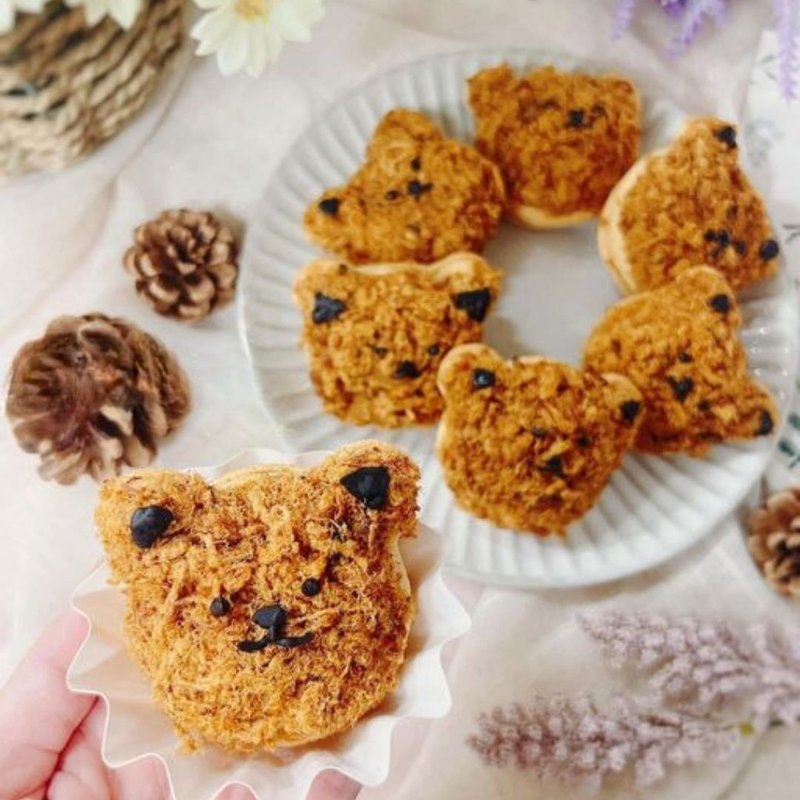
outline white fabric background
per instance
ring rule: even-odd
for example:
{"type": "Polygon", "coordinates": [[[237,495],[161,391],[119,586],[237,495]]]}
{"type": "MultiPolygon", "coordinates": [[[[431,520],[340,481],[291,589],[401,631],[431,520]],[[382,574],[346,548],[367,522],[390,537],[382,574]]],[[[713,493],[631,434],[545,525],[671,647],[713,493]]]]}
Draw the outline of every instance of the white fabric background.
{"type": "MultiPolygon", "coordinates": [[[[184,429],[162,448],[160,464],[177,468],[219,462],[247,446],[272,444],[273,425],[261,409],[239,343],[232,308],[191,329],[157,317],[136,298],[119,262],[135,225],[170,206],[209,208],[243,226],[268,179],[296,134],[341,93],[388,68],[430,54],[471,45],[526,45],[604,60],[690,112],[742,118],[758,39],[769,22],[769,0],[733,2],[734,20],[724,31],[700,41],[677,63],[663,57],[669,33],[661,15],[646,1],[634,31],[619,44],[609,41],[609,0],[329,0],[329,12],[308,46],[290,46],[278,64],[261,79],[219,77],[213,62],[192,60],[126,132],[86,162],[58,176],[30,176],[0,187],[0,369],[5,374],[16,350],[58,314],[98,310],[125,316],[159,336],[178,356],[193,382],[195,407],[184,429]]],[[[409,724],[399,732],[393,773],[387,785],[362,792],[364,798],[559,798],[571,795],[553,787],[538,788],[528,774],[485,768],[462,743],[480,711],[539,693],[579,688],[606,694],[615,684],[575,626],[575,613],[614,606],[714,613],[739,621],[760,615],[797,620],[797,609],[777,599],[761,582],[747,557],[738,528],[733,522],[679,562],[657,573],[591,592],[529,594],[488,590],[463,582],[452,582],[476,615],[473,631],[450,656],[454,709],[449,718],[432,726],[409,724]]],[[[90,522],[97,488],[87,480],[67,489],[38,480],[34,459],[16,448],[8,427],[0,424],[0,520],[4,548],[0,562],[0,682],[51,617],[66,605],[69,593],[101,556],[90,522]]],[[[791,753],[800,740],[796,733],[781,732],[760,743],[750,761],[712,770],[686,770],[648,797],[788,800],[798,796],[800,765],[791,753]]],[[[765,193],[789,197],[800,176],[800,162],[796,155],[790,165],[759,169],[756,178],[765,193]]],[[[800,215],[787,199],[779,210],[799,222],[800,215]]],[[[760,94],[750,105],[760,114],[760,94]]]]}

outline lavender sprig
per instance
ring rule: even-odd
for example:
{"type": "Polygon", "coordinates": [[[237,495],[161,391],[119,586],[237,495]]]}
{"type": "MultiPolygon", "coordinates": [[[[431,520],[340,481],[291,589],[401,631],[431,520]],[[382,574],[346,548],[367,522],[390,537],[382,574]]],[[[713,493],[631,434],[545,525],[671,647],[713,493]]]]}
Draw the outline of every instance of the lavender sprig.
{"type": "Polygon", "coordinates": [[[782,95],[787,101],[794,99],[798,96],[797,82],[797,72],[800,65],[800,2],[796,0],[774,0],[774,15],[778,38],[779,72],[779,85],[782,95]]]}
{"type": "Polygon", "coordinates": [[[706,18],[710,16],[714,17],[718,25],[723,23],[725,10],[723,0],[688,0],[685,6],[684,12],[681,16],[681,26],[669,49],[670,56],[676,56],[685,51],[697,36],[706,18]]]}
{"type": "Polygon", "coordinates": [[[582,628],[600,647],[613,666],[630,669],[643,681],[642,694],[619,695],[608,710],[602,710],[587,696],[539,700],[529,707],[517,705],[506,711],[499,709],[479,719],[479,732],[467,740],[487,764],[502,766],[511,763],[545,777],[579,781],[596,790],[610,775],[630,769],[639,788],[651,785],[664,775],[667,766],[723,759],[733,753],[742,737],[776,724],[794,725],[800,723],[800,631],[781,633],[767,624],[752,626],[746,641],[724,622],[613,612],[597,618],[581,618],[582,628]]]}
{"type": "Polygon", "coordinates": [[[584,630],[599,644],[615,667],[633,666],[645,674],[647,685],[657,699],[701,716],[722,709],[749,697],[751,704],[750,722],[761,731],[776,719],[788,725],[800,719],[800,632],[782,636],[765,624],[750,629],[750,644],[744,642],[723,622],[702,621],[692,617],[673,619],[615,612],[596,619],[581,619],[584,630]]]}
{"type": "Polygon", "coordinates": [[[614,15],[612,27],[612,38],[619,39],[629,28],[633,18],[634,13],[638,4],[638,0],[618,0],[614,15]]]}
{"type": "Polygon", "coordinates": [[[663,778],[667,766],[724,760],[733,754],[741,740],[737,729],[711,721],[696,718],[687,713],[657,709],[640,700],[622,696],[615,698],[609,710],[601,710],[590,697],[557,698],[548,702],[540,700],[528,707],[517,705],[506,711],[499,708],[479,719],[479,732],[468,739],[468,743],[488,765],[501,766],[512,764],[518,768],[532,770],[541,778],[551,778],[569,783],[578,783],[590,791],[597,791],[610,776],[631,769],[637,788],[649,787],[663,778]]]}

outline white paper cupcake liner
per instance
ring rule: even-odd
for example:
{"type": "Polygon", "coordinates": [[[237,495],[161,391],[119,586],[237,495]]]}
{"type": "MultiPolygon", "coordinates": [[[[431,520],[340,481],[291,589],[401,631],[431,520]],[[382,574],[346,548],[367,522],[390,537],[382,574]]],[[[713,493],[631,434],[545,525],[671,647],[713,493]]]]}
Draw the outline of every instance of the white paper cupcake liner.
{"type": "MultiPolygon", "coordinates": [[[[212,748],[189,754],[183,750],[168,718],[152,703],[150,683],[128,655],[123,636],[125,600],[121,590],[108,584],[109,572],[104,563],[96,568],[75,590],[71,604],[90,621],[90,634],[69,668],[68,684],[73,691],[102,696],[110,712],[102,744],[102,755],[109,767],[119,767],[153,754],[164,762],[176,800],[209,800],[230,783],[242,783],[263,800],[297,800],[305,797],[316,775],[332,768],[367,786],[382,783],[389,774],[392,732],[399,721],[409,718],[436,719],[448,714],[451,702],[447,680],[440,660],[443,644],[466,633],[471,623],[468,614],[445,584],[441,572],[446,549],[441,535],[422,525],[417,539],[401,542],[401,548],[419,607],[410,635],[407,656],[398,687],[377,710],[359,722],[350,732],[325,740],[323,748],[314,746],[250,756],[237,756],[212,748]]],[[[320,462],[327,453],[308,453],[292,456],[265,449],[254,449],[243,453],[223,465],[194,470],[210,481],[229,471],[265,463],[285,463],[308,468],[320,462]]]]}

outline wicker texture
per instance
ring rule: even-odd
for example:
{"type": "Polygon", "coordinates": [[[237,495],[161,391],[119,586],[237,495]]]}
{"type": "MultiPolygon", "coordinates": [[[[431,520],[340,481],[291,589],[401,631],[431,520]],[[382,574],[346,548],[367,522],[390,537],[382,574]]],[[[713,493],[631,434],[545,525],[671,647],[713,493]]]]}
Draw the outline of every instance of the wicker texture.
{"type": "Polygon", "coordinates": [[[184,39],[183,0],[149,0],[132,29],[125,31],[108,17],[94,27],[87,26],[83,8],[69,9],[59,3],[51,3],[43,14],[19,16],[14,30],[0,37],[0,178],[32,170],[59,170],[80,158],[117,133],[143,105],[179,51],[184,39]]]}

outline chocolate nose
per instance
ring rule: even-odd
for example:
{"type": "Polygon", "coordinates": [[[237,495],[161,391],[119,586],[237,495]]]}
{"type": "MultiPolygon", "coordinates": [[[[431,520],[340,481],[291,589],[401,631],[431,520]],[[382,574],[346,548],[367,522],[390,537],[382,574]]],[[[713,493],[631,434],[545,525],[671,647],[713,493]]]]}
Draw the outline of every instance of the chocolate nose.
{"type": "Polygon", "coordinates": [[[394,376],[397,378],[403,379],[418,378],[421,373],[413,361],[404,360],[399,362],[396,366],[394,376]]]}
{"type": "Polygon", "coordinates": [[[307,632],[300,636],[283,636],[287,620],[287,611],[279,604],[259,608],[254,614],[251,620],[258,626],[268,631],[261,639],[253,641],[242,641],[237,644],[238,650],[247,653],[254,653],[262,651],[271,645],[286,649],[292,649],[308,644],[313,638],[312,632],[307,632]]]}
{"type": "Polygon", "coordinates": [[[574,128],[580,128],[584,126],[586,121],[585,113],[583,109],[571,109],[568,113],[568,126],[574,128]]]}
{"type": "Polygon", "coordinates": [[[279,604],[259,608],[252,617],[253,622],[263,629],[268,630],[275,636],[280,635],[286,624],[287,620],[287,614],[285,609],[279,604]]]}

